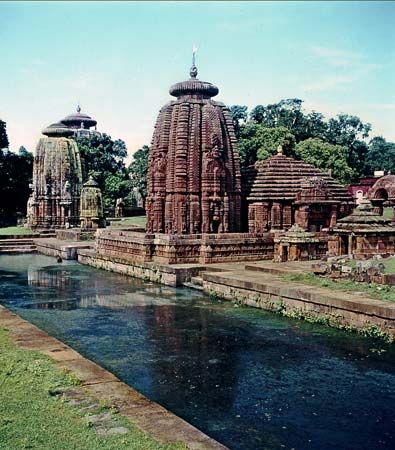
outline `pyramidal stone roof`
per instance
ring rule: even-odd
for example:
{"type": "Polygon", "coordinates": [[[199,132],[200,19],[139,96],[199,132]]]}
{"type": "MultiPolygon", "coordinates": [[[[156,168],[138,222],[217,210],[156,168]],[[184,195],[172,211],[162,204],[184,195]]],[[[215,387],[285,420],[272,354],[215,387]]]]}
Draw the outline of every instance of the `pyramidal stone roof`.
{"type": "Polygon", "coordinates": [[[329,175],[312,165],[304,162],[284,155],[280,146],[277,154],[265,160],[256,162],[254,166],[248,167],[246,171],[245,184],[245,193],[249,201],[274,201],[295,200],[297,193],[310,182],[317,182],[324,186],[331,200],[350,203],[354,203],[352,197],[342,185],[329,175]]]}
{"type": "Polygon", "coordinates": [[[337,221],[336,226],[333,231],[336,232],[357,232],[361,233],[365,232],[370,233],[395,233],[395,226],[391,225],[391,220],[386,218],[383,216],[376,213],[372,204],[368,199],[363,199],[354,211],[353,213],[337,221]]]}

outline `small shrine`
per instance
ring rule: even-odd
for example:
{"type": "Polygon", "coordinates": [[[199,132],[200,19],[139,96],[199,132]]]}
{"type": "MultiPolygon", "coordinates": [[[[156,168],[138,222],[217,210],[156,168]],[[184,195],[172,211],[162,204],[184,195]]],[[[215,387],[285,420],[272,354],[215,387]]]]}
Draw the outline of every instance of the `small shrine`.
{"type": "Polygon", "coordinates": [[[308,163],[285,156],[280,145],[277,154],[248,168],[245,175],[244,195],[248,206],[248,232],[260,233],[271,230],[287,230],[295,223],[305,231],[317,232],[333,227],[338,219],[343,217],[350,213],[354,204],[352,197],[343,186],[330,176],[308,163]]]}
{"type": "Polygon", "coordinates": [[[322,256],[319,251],[321,249],[326,247],[324,242],[320,247],[321,240],[314,233],[306,231],[297,224],[295,223],[286,233],[278,235],[274,237],[274,262],[300,261],[316,259],[322,256]]]}
{"type": "Polygon", "coordinates": [[[82,229],[91,229],[102,228],[104,225],[104,220],[102,196],[98,183],[91,177],[83,186],[81,194],[81,198],[80,221],[82,229]]]}
{"type": "Polygon", "coordinates": [[[391,224],[391,220],[384,217],[376,212],[370,200],[364,199],[357,207],[352,214],[339,220],[333,230],[328,242],[328,252],[329,256],[336,256],[347,255],[356,259],[365,259],[370,258],[375,255],[389,256],[395,254],[395,226],[391,224]]]}

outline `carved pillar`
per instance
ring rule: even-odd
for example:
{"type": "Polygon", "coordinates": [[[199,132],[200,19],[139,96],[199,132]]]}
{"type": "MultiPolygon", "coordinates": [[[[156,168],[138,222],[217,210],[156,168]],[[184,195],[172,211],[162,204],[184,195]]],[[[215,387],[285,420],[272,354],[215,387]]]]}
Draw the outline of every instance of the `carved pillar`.
{"type": "Polygon", "coordinates": [[[299,205],[298,209],[295,212],[295,223],[300,227],[306,231],[308,230],[308,226],[310,209],[308,205],[299,205]]]}
{"type": "Polygon", "coordinates": [[[338,205],[332,205],[331,210],[330,220],[329,227],[331,228],[335,227],[337,220],[338,205]]]}
{"type": "Polygon", "coordinates": [[[273,202],[271,210],[271,228],[274,229],[280,229],[282,225],[282,212],[281,203],[277,202],[273,202]]]}
{"type": "Polygon", "coordinates": [[[283,210],[282,216],[283,218],[282,227],[287,230],[288,229],[292,226],[292,206],[290,205],[284,205],[283,210]]]}

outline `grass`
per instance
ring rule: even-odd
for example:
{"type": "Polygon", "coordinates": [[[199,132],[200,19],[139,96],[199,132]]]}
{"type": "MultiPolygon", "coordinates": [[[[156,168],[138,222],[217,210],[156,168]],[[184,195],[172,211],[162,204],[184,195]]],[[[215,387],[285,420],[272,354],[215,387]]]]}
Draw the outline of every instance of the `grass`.
{"type": "Polygon", "coordinates": [[[385,207],[383,211],[383,216],[388,219],[392,219],[394,216],[394,208],[390,207],[385,207]]]}
{"type": "Polygon", "coordinates": [[[0,235],[10,236],[15,235],[26,235],[33,234],[33,232],[30,228],[26,228],[22,226],[12,226],[14,227],[10,227],[0,228],[0,235]]]}
{"type": "MultiPolygon", "coordinates": [[[[12,341],[5,330],[0,328],[0,450],[20,450],[25,449],[48,450],[150,450],[181,450],[187,448],[182,444],[160,445],[151,437],[137,429],[129,420],[117,414],[115,418],[118,424],[129,429],[128,434],[105,437],[98,436],[94,428],[88,426],[87,416],[80,412],[76,408],[65,403],[58,397],[50,394],[56,389],[74,386],[79,382],[74,377],[57,369],[51,360],[37,352],[19,349],[12,341]]],[[[110,410],[104,406],[100,410],[110,410]]]]}
{"type": "Polygon", "coordinates": [[[132,217],[125,217],[118,221],[116,221],[112,222],[112,226],[125,226],[132,225],[141,226],[145,226],[146,224],[146,216],[136,216],[132,217]]]}
{"type": "Polygon", "coordinates": [[[316,275],[308,273],[301,273],[299,274],[295,274],[285,275],[283,278],[288,281],[297,282],[304,284],[331,289],[339,291],[364,293],[371,298],[391,302],[395,302],[395,286],[380,285],[372,283],[371,284],[365,283],[357,283],[350,280],[340,280],[336,281],[326,278],[322,278],[316,275]]]}
{"type": "Polygon", "coordinates": [[[395,272],[395,256],[393,256],[388,258],[380,260],[380,262],[382,262],[384,264],[385,268],[384,272],[388,274],[394,274],[395,272]]]}

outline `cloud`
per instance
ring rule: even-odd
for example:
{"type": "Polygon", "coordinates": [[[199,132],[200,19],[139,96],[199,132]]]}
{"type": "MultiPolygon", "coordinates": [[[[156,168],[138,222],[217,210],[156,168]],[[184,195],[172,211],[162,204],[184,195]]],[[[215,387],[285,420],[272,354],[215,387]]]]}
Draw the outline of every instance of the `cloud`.
{"type": "Polygon", "coordinates": [[[365,57],[359,53],[353,52],[346,50],[334,48],[330,48],[319,46],[312,46],[311,49],[312,54],[321,58],[328,64],[335,66],[340,67],[350,66],[356,63],[358,63],[365,59],[365,57]]]}
{"type": "Polygon", "coordinates": [[[320,92],[336,88],[338,89],[345,88],[351,83],[356,82],[356,77],[353,75],[334,75],[330,76],[325,76],[311,83],[307,84],[302,87],[305,92],[320,92]]]}

